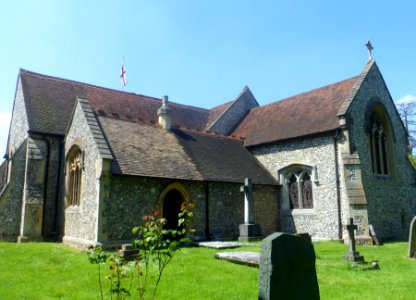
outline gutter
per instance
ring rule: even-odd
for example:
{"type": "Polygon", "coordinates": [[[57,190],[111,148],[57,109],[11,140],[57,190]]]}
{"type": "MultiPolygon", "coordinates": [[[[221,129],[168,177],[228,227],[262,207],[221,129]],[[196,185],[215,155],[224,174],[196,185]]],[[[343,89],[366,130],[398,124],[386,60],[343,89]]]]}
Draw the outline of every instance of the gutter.
{"type": "Polygon", "coordinates": [[[206,182],[205,185],[205,223],[205,234],[207,239],[210,240],[211,240],[210,236],[209,221],[209,182],[206,182]]]}
{"type": "Polygon", "coordinates": [[[57,240],[58,236],[57,228],[58,226],[57,221],[58,223],[58,205],[60,193],[61,175],[62,160],[63,154],[64,142],[61,140],[59,143],[59,147],[58,156],[59,154],[58,163],[58,170],[56,186],[55,193],[55,210],[53,218],[53,230],[52,234],[53,234],[55,240],[57,240]]]}
{"type": "Polygon", "coordinates": [[[46,150],[46,160],[44,176],[43,191],[43,198],[44,200],[42,214],[42,237],[46,238],[45,237],[45,210],[47,202],[48,189],[49,185],[49,173],[51,150],[51,145],[50,138],[56,138],[61,139],[59,142],[59,148],[58,152],[59,158],[58,157],[57,175],[57,179],[55,191],[55,195],[54,212],[52,224],[53,224],[52,233],[54,239],[57,239],[57,227],[58,217],[57,219],[58,209],[59,195],[61,176],[61,169],[62,159],[63,143],[62,138],[65,136],[61,134],[48,133],[40,131],[29,130],[27,134],[41,136],[42,140],[46,142],[47,149],[46,150]]]}
{"type": "Polygon", "coordinates": [[[44,199],[43,203],[42,212],[42,237],[45,237],[45,209],[47,200],[48,184],[49,171],[50,151],[50,138],[46,136],[42,135],[42,138],[46,143],[47,148],[45,169],[44,176],[43,195],[43,199],[44,199]]]}
{"type": "Polygon", "coordinates": [[[336,182],[337,202],[337,207],[338,227],[338,238],[340,242],[342,239],[342,232],[343,234],[342,225],[341,202],[341,192],[340,181],[338,155],[338,147],[337,140],[339,136],[341,130],[337,130],[333,138],[334,144],[334,149],[335,169],[336,182]]]}

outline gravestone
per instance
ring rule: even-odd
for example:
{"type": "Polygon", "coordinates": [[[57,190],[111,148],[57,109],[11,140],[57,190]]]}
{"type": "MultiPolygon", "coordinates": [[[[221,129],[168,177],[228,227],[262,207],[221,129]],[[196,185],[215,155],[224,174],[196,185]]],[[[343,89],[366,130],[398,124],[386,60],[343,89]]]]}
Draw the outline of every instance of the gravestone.
{"type": "Polygon", "coordinates": [[[354,231],[358,228],[357,225],[354,225],[353,220],[353,218],[350,218],[350,224],[346,226],[348,231],[349,239],[349,251],[346,253],[345,258],[346,260],[354,262],[364,262],[364,257],[360,255],[360,254],[357,250],[356,252],[354,231]]]}
{"type": "Polygon", "coordinates": [[[409,251],[408,253],[409,257],[416,258],[416,216],[415,216],[412,221],[410,226],[409,239],[409,251]]]}
{"type": "Polygon", "coordinates": [[[201,247],[205,247],[210,248],[220,249],[235,248],[243,246],[244,244],[240,242],[236,242],[218,241],[205,241],[207,242],[202,242],[194,243],[201,247]]]}
{"type": "Polygon", "coordinates": [[[370,235],[372,238],[375,245],[379,246],[380,244],[379,240],[378,239],[375,231],[372,225],[373,224],[369,224],[369,231],[370,235]]]}
{"type": "Polygon", "coordinates": [[[297,299],[301,300],[305,299],[312,300],[320,298],[319,291],[319,287],[316,274],[315,264],[316,258],[313,245],[304,238],[294,235],[283,233],[274,233],[263,240],[262,248],[260,256],[259,285],[259,290],[258,299],[264,300],[269,299],[297,299]]]}
{"type": "Polygon", "coordinates": [[[228,260],[228,261],[240,264],[252,266],[257,267],[259,267],[259,261],[260,253],[256,252],[244,251],[235,251],[233,252],[226,252],[216,253],[215,256],[216,259],[228,260]]]}
{"type": "Polygon", "coordinates": [[[122,244],[122,246],[120,250],[119,251],[119,256],[124,259],[127,260],[132,260],[138,258],[140,254],[140,252],[138,248],[133,248],[131,244],[122,244]]]}
{"type": "Polygon", "coordinates": [[[253,189],[251,179],[247,178],[245,180],[245,185],[240,187],[240,191],[244,193],[244,224],[239,224],[239,241],[248,241],[252,240],[257,239],[261,236],[260,226],[254,222],[254,210],[253,199],[252,195],[253,189]]]}

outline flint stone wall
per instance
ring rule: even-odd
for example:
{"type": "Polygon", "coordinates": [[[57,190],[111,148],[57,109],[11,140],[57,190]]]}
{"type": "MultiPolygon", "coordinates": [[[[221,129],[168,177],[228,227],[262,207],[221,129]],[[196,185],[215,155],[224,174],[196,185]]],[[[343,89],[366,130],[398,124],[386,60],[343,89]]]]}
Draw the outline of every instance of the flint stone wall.
{"type": "Polygon", "coordinates": [[[228,109],[208,128],[210,131],[219,132],[226,135],[231,133],[248,113],[251,109],[258,106],[258,104],[254,97],[248,88],[239,95],[238,99],[234,101],[228,109]]]}
{"type": "Polygon", "coordinates": [[[333,139],[335,134],[325,136],[309,138],[276,144],[267,145],[250,149],[250,150],[266,169],[277,179],[277,170],[294,163],[298,163],[315,166],[317,170],[318,183],[313,182],[313,209],[293,210],[281,211],[280,230],[290,233],[303,232],[308,232],[313,238],[324,239],[338,239],[338,220],[337,195],[335,169],[335,159],[333,139]]]}
{"type": "Polygon", "coordinates": [[[97,228],[99,200],[99,189],[102,161],[99,151],[87,122],[86,118],[80,104],[78,103],[74,114],[72,124],[66,138],[65,149],[65,158],[73,146],[76,145],[84,152],[83,167],[81,183],[81,198],[79,206],[69,206],[65,198],[65,207],[64,242],[76,246],[86,244],[95,244],[97,240],[97,228]]]}
{"type": "Polygon", "coordinates": [[[1,192],[0,197],[0,240],[9,241],[16,241],[20,233],[20,229],[24,183],[24,178],[26,162],[26,149],[27,143],[23,142],[14,154],[12,158],[12,166],[10,180],[5,186],[1,192]]]}
{"type": "Polygon", "coordinates": [[[12,152],[7,154],[12,155],[16,151],[26,139],[28,135],[28,129],[29,129],[24,100],[21,81],[20,76],[17,84],[15,100],[11,122],[9,137],[10,137],[9,146],[9,151],[12,152]]]}
{"type": "Polygon", "coordinates": [[[379,238],[384,240],[389,239],[407,239],[411,218],[416,214],[416,187],[415,172],[408,160],[406,134],[394,103],[376,66],[372,67],[348,110],[347,117],[350,121],[349,129],[351,133],[351,147],[357,151],[361,162],[361,168],[362,180],[367,202],[369,224],[372,224],[379,238]],[[393,156],[391,176],[382,176],[373,174],[371,164],[371,152],[366,128],[368,120],[365,115],[368,102],[375,98],[376,97],[385,107],[389,115],[394,133],[393,150],[393,156]]]}
{"type": "MultiPolygon", "coordinates": [[[[103,221],[99,233],[109,241],[118,241],[131,240],[133,237],[131,233],[132,228],[143,223],[142,217],[151,213],[154,209],[162,211],[163,207],[163,201],[160,197],[165,188],[175,182],[181,183],[189,193],[191,201],[195,204],[193,227],[196,231],[193,237],[197,239],[206,239],[208,234],[213,239],[238,238],[238,225],[244,223],[244,195],[239,191],[242,184],[228,183],[211,183],[178,180],[174,181],[166,179],[123,176],[111,176],[107,195],[103,201],[104,207],[102,215],[103,221]],[[208,225],[206,219],[207,207],[207,196],[208,198],[208,225]]],[[[265,234],[276,231],[276,227],[278,212],[276,208],[277,203],[275,187],[263,186],[256,186],[255,198],[262,197],[255,205],[255,214],[265,234]]]]}

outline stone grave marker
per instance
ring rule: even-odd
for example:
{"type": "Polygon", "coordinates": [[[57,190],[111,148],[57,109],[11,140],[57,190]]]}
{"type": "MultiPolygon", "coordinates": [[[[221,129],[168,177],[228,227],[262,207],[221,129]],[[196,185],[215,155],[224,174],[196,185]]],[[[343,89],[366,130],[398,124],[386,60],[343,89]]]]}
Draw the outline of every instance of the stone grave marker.
{"type": "Polygon", "coordinates": [[[411,222],[409,236],[409,249],[408,256],[412,258],[416,258],[416,215],[412,220],[411,222]]]}
{"type": "Polygon", "coordinates": [[[349,251],[346,253],[345,258],[346,260],[354,262],[364,262],[364,257],[360,255],[360,254],[357,250],[356,252],[354,231],[358,228],[357,225],[354,225],[353,218],[350,218],[350,224],[346,226],[348,231],[349,237],[349,251]]]}
{"type": "Polygon", "coordinates": [[[198,246],[203,247],[219,249],[236,248],[243,246],[244,244],[240,242],[236,242],[218,241],[208,241],[204,242],[200,242],[196,243],[198,246]]]}
{"type": "Polygon", "coordinates": [[[246,265],[257,267],[259,267],[259,260],[260,254],[256,252],[244,251],[235,251],[233,252],[224,252],[216,253],[215,256],[216,259],[220,259],[225,260],[236,263],[246,265]]]}
{"type": "Polygon", "coordinates": [[[370,237],[371,236],[375,244],[378,246],[380,245],[379,241],[376,235],[376,233],[371,223],[369,226],[370,237]]]}
{"type": "Polygon", "coordinates": [[[133,248],[131,244],[122,244],[122,246],[119,252],[120,257],[127,260],[132,260],[137,258],[138,256],[139,258],[140,253],[138,248],[133,248]]]}
{"type": "Polygon", "coordinates": [[[319,291],[319,287],[316,274],[315,264],[316,258],[313,245],[304,238],[299,236],[283,233],[274,233],[263,240],[262,248],[260,256],[259,285],[259,290],[258,299],[264,300],[273,299],[297,299],[301,300],[306,299],[311,300],[320,299],[319,291]]]}
{"type": "Polygon", "coordinates": [[[239,234],[240,232],[239,241],[248,241],[258,239],[261,234],[260,226],[254,222],[254,208],[252,192],[253,194],[253,188],[252,183],[250,178],[246,178],[244,186],[240,186],[240,191],[244,193],[244,224],[239,224],[239,234]]]}

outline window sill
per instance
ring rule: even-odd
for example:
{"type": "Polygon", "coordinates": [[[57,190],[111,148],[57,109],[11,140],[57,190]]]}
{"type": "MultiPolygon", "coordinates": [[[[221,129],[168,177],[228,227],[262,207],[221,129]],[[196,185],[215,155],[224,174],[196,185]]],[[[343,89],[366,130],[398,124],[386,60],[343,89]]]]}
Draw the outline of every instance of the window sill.
{"type": "Polygon", "coordinates": [[[313,209],[290,209],[282,210],[282,214],[287,216],[288,215],[296,216],[299,215],[315,215],[315,209],[311,208],[313,209]]]}
{"type": "Polygon", "coordinates": [[[392,176],[391,175],[381,174],[373,174],[374,178],[384,180],[391,180],[392,178],[392,176]]]}
{"type": "Polygon", "coordinates": [[[80,213],[80,206],[76,206],[70,205],[72,206],[68,206],[65,210],[65,213],[71,214],[75,214],[80,213]]]}

